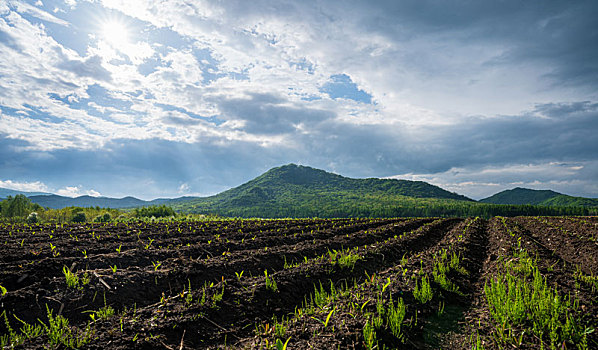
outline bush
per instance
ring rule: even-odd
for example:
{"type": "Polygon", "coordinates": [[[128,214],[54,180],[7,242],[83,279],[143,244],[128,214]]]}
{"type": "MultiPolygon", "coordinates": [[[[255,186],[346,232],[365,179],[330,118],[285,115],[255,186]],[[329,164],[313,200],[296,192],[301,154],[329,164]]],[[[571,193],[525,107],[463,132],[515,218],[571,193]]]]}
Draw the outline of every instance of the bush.
{"type": "Polygon", "coordinates": [[[112,218],[110,214],[111,213],[105,213],[102,215],[98,215],[94,220],[94,222],[98,222],[103,223],[110,222],[112,218]]]}
{"type": "Polygon", "coordinates": [[[135,209],[135,217],[153,217],[157,218],[162,217],[175,216],[176,214],[172,208],[165,205],[159,206],[152,206],[139,208],[135,209]]]}
{"type": "Polygon", "coordinates": [[[72,222],[77,223],[83,223],[87,221],[87,220],[86,216],[84,212],[79,212],[75,213],[72,219],[72,222]]]}
{"type": "Polygon", "coordinates": [[[28,216],[26,220],[27,223],[29,224],[33,224],[38,223],[39,220],[37,212],[31,212],[28,216]]]}

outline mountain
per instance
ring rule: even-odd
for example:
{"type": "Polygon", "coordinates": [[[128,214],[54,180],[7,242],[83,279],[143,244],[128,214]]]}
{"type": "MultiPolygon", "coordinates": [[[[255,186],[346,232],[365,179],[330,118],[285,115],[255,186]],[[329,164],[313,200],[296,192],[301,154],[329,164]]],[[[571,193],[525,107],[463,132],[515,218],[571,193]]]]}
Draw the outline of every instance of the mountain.
{"type": "Polygon", "coordinates": [[[14,197],[15,195],[22,194],[26,196],[41,195],[48,195],[51,193],[39,192],[30,192],[15,190],[3,188],[0,188],[0,199],[4,199],[8,197],[8,196],[12,196],[14,197]]]}
{"type": "Polygon", "coordinates": [[[545,201],[561,194],[550,190],[535,190],[517,187],[513,189],[502,191],[479,201],[484,203],[503,204],[523,204],[538,205],[545,201]]]}
{"type": "MultiPolygon", "coordinates": [[[[487,217],[495,215],[511,216],[518,215],[598,215],[598,199],[574,197],[547,190],[542,191],[518,188],[501,192],[479,202],[422,181],[371,178],[361,179],[350,178],[305,166],[290,164],[274,168],[244,184],[210,197],[185,197],[147,201],[131,197],[117,198],[82,196],[74,198],[50,194],[26,194],[33,202],[49,208],[62,208],[71,206],[88,207],[130,208],[144,206],[166,204],[183,213],[215,214],[232,217],[380,217],[405,216],[480,216],[487,217]]],[[[1,189],[9,196],[20,192],[1,189]]]]}
{"type": "Polygon", "coordinates": [[[532,205],[568,207],[598,207],[598,198],[592,198],[576,197],[563,194],[550,190],[536,190],[517,187],[513,189],[503,191],[479,201],[483,203],[502,204],[532,205]]]}
{"type": "Polygon", "coordinates": [[[90,207],[119,208],[128,208],[155,205],[167,204],[172,199],[157,199],[150,201],[146,201],[131,197],[118,198],[100,197],[94,197],[86,195],[73,198],[52,194],[47,195],[38,195],[28,196],[31,201],[45,207],[57,209],[74,206],[81,207],[90,207]]]}
{"type": "Polygon", "coordinates": [[[447,191],[439,187],[420,181],[370,178],[364,179],[349,178],[310,167],[291,164],[275,168],[244,184],[213,196],[169,203],[175,208],[184,212],[205,213],[217,213],[228,216],[296,217],[303,216],[367,216],[382,210],[392,211],[404,204],[411,206],[441,201],[475,202],[464,196],[447,191]]]}

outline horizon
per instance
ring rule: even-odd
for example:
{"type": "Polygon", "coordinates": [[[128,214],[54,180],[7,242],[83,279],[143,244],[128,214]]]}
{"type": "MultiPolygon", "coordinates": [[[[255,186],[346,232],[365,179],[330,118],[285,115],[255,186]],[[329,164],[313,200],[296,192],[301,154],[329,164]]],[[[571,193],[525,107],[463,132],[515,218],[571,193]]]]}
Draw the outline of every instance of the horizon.
{"type": "MultiPolygon", "coordinates": [[[[197,196],[187,196],[165,197],[145,198],[141,198],[130,195],[119,197],[113,197],[98,195],[90,195],[90,194],[63,196],[71,198],[88,197],[98,198],[119,199],[132,198],[146,201],[150,201],[162,199],[173,199],[185,197],[208,197],[220,194],[221,192],[197,196]]],[[[511,187],[492,194],[486,197],[478,198],[474,198],[467,196],[467,198],[479,201],[505,191],[510,191],[518,189],[542,191],[553,191],[549,189],[531,189],[523,187],[511,187]]],[[[295,166],[306,167],[316,170],[322,170],[305,165],[290,163],[271,168],[267,171],[270,171],[277,168],[295,165],[295,166]]],[[[59,195],[51,192],[47,192],[45,193],[32,194],[28,196],[59,195]]],[[[405,180],[398,178],[391,177],[387,178],[379,178],[377,179],[400,180],[405,180]]],[[[242,185],[246,183],[241,183],[223,191],[225,191],[242,185]]],[[[346,178],[350,178],[341,174],[331,173],[329,174],[340,175],[346,178]]],[[[352,179],[368,179],[366,178],[351,178],[352,179]]],[[[567,195],[569,194],[556,192],[556,193],[567,195]]],[[[422,181],[420,180],[406,180],[409,181],[422,181]]],[[[459,195],[463,195],[461,193],[453,192],[459,195]]],[[[35,191],[30,193],[36,193],[35,191]]]]}
{"type": "Polygon", "coordinates": [[[598,198],[598,82],[597,3],[592,1],[462,2],[395,1],[334,3],[257,1],[253,2],[196,3],[177,6],[175,0],[158,4],[151,1],[8,0],[0,4],[0,188],[32,192],[46,192],[72,197],[84,195],[120,198],[131,196],[142,200],[212,195],[238,186],[281,164],[297,163],[353,178],[389,178],[423,181],[477,200],[511,188],[547,189],[572,196],[598,198]]]}

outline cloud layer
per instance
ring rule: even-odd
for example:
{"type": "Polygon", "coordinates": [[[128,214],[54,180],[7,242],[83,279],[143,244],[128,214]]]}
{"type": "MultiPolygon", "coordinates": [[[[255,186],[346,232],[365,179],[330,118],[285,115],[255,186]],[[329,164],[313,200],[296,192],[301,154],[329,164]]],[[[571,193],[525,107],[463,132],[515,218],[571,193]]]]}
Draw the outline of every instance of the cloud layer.
{"type": "Polygon", "coordinates": [[[39,183],[71,193],[100,193],[113,196],[134,195],[144,198],[185,194],[210,194],[239,184],[274,166],[294,161],[351,176],[401,176],[427,180],[464,194],[479,197],[520,183],[597,198],[598,158],[598,65],[597,24],[593,15],[598,7],[592,0],[572,3],[555,1],[501,2],[351,1],[339,6],[336,2],[254,1],[209,2],[121,0],[24,2],[11,0],[0,4],[0,113],[0,179],[6,183],[39,183]],[[110,26],[127,32],[116,38],[110,26]]]}

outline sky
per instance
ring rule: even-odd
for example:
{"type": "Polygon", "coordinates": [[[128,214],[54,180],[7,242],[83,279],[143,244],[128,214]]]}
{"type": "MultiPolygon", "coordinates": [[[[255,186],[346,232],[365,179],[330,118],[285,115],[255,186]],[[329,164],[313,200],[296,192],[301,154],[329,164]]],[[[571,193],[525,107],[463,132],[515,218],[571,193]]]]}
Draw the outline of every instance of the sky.
{"type": "Polygon", "coordinates": [[[275,166],[293,163],[315,167],[350,177],[383,177],[426,181],[477,200],[511,187],[550,189],[575,196],[598,197],[598,1],[394,1],[244,1],[54,0],[23,1],[1,0],[0,5],[0,187],[28,191],[51,192],[69,196],[85,195],[120,197],[131,195],[142,199],[214,194],[248,181],[275,166]]]}

